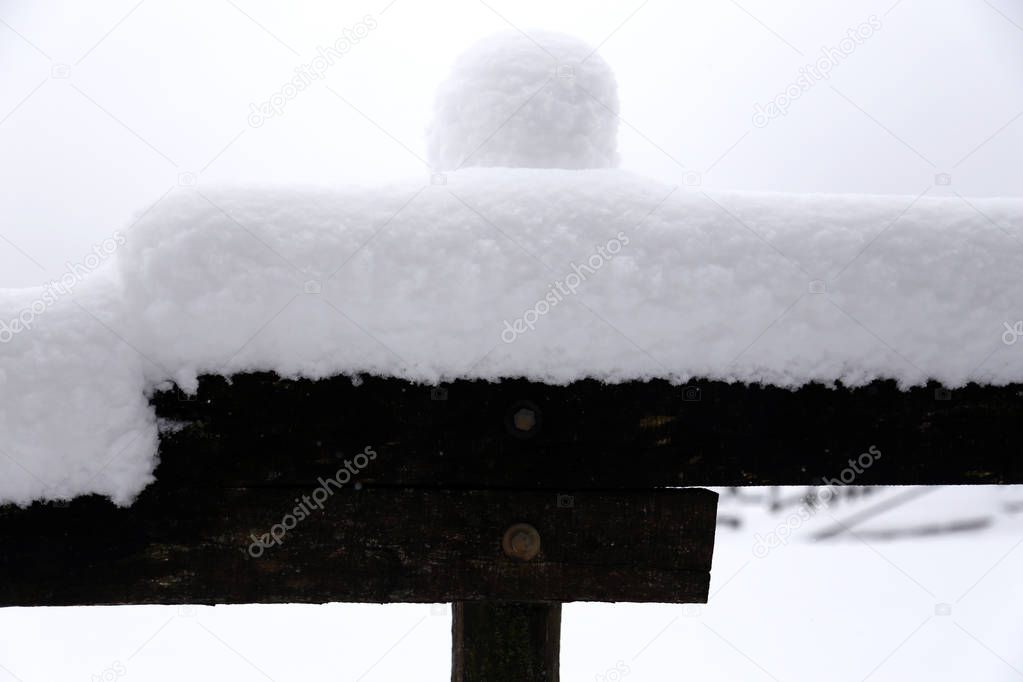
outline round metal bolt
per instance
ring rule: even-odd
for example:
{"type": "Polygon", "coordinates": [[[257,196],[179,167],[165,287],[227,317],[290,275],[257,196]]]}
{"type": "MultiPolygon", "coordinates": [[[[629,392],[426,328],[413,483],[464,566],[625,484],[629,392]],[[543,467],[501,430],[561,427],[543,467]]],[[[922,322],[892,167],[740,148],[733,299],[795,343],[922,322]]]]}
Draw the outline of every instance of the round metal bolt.
{"type": "Polygon", "coordinates": [[[540,552],[540,537],[536,528],[529,524],[523,523],[517,523],[507,529],[502,540],[502,547],[506,555],[514,559],[525,561],[533,559],[540,552]]]}
{"type": "Polygon", "coordinates": [[[526,400],[519,400],[510,405],[504,412],[503,419],[507,432],[514,438],[525,440],[536,437],[542,429],[544,424],[544,415],[540,408],[533,402],[526,400]]]}
{"type": "Polygon", "coordinates": [[[532,409],[526,408],[521,408],[513,415],[513,424],[516,429],[523,432],[530,431],[536,426],[536,414],[532,409]]]}

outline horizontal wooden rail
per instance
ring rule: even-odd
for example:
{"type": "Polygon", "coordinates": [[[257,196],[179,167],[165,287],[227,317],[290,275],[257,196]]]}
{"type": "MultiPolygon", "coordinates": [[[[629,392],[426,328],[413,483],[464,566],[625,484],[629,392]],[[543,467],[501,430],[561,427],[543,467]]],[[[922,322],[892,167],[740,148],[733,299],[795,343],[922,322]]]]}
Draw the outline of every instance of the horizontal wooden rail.
{"type": "Polygon", "coordinates": [[[381,462],[362,479],[367,486],[539,489],[644,489],[685,485],[819,485],[852,467],[855,484],[1023,484],[1023,386],[944,388],[935,385],[902,391],[891,381],[854,388],[809,385],[797,390],[706,381],[677,386],[661,380],[610,385],[591,380],[558,387],[521,380],[497,382],[459,381],[437,387],[415,385],[396,379],[365,378],[357,387],[345,377],[317,381],[281,379],[268,373],[204,378],[196,397],[169,390],[154,397],[158,414],[184,427],[162,437],[160,474],[198,486],[310,485],[338,456],[349,456],[372,444],[381,462]],[[856,461],[873,448],[882,454],[866,469],[856,461]]]}
{"type": "Polygon", "coordinates": [[[354,480],[340,486],[334,468],[321,473],[326,485],[313,488],[241,488],[225,490],[182,488],[167,478],[158,479],[131,508],[118,508],[97,497],[81,498],[65,507],[37,504],[25,509],[0,507],[0,606],[123,604],[390,602],[443,602],[489,600],[524,602],[605,601],[704,602],[707,596],[714,536],[717,494],[701,489],[650,491],[578,491],[560,495],[534,491],[503,491],[355,489],[354,480]],[[536,535],[505,535],[518,524],[529,527],[536,535]]]}

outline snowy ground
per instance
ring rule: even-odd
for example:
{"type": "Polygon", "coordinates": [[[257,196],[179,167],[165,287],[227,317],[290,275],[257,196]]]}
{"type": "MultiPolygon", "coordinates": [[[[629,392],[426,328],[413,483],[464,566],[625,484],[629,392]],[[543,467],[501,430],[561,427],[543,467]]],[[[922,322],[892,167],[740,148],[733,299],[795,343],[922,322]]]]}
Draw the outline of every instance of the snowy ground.
{"type": "MultiPolygon", "coordinates": [[[[562,679],[662,681],[685,679],[714,680],[1015,680],[1023,676],[1023,623],[1018,616],[1023,605],[1023,486],[930,489],[901,506],[852,528],[858,537],[846,533],[815,545],[808,538],[908,490],[887,489],[858,502],[836,504],[792,531],[792,540],[758,559],[752,547],[787,520],[796,506],[772,514],[762,506],[741,505],[724,495],[721,516],[743,518],[741,528],[719,527],[709,604],[701,605],[571,604],[564,610],[562,679]],[[889,541],[874,536],[893,529],[914,529],[935,521],[951,526],[970,520],[986,519],[984,529],[889,541]]],[[[127,607],[0,609],[0,682],[92,679],[160,682],[175,680],[363,680],[448,679],[450,611],[445,605],[333,606],[127,607]]],[[[763,489],[747,489],[743,494],[766,494],[763,489]]]]}

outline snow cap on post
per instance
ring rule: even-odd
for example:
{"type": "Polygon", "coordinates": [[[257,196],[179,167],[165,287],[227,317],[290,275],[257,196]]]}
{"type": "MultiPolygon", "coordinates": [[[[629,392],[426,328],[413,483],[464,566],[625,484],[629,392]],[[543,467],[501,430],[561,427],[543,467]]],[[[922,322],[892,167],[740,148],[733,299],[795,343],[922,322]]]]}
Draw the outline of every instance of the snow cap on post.
{"type": "Polygon", "coordinates": [[[615,76],[605,61],[588,44],[568,35],[543,31],[524,33],[510,29],[479,41],[456,59],[450,76],[438,89],[432,122],[427,131],[428,160],[435,169],[442,171],[468,167],[515,167],[577,169],[618,167],[617,137],[619,104],[615,76]]]}

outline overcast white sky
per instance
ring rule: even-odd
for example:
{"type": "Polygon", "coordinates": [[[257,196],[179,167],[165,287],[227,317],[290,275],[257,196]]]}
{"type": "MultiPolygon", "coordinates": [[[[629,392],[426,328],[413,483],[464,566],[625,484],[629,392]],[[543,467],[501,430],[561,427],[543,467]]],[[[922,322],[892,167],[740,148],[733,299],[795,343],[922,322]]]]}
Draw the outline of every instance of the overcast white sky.
{"type": "MultiPolygon", "coordinates": [[[[705,188],[831,192],[1023,196],[1023,6],[1017,0],[743,1],[553,2],[549,0],[302,2],[250,0],[136,0],[87,2],[0,0],[0,288],[42,284],[192,174],[201,185],[229,182],[372,183],[425,173],[423,135],[435,89],[456,54],[479,38],[512,25],[568,31],[597,45],[618,76],[622,106],[622,167],[676,184],[695,172],[705,188]],[[284,114],[255,129],[248,125],[249,104],[267,99],[316,53],[368,14],[378,25],[317,84],[288,103],[284,114]],[[765,104],[798,78],[800,70],[873,15],[882,27],[766,126],[753,125],[754,105],[765,104]],[[952,185],[934,186],[938,173],[949,173],[952,185]]],[[[1019,647],[1019,525],[970,541],[889,544],[879,551],[853,543],[832,550],[800,545],[750,564],[750,531],[721,536],[713,570],[718,602],[695,614],[676,606],[577,606],[565,611],[565,680],[591,679],[624,659],[636,680],[675,679],[684,672],[708,679],[858,679],[883,663],[870,679],[919,678],[922,663],[933,678],[1013,679],[1023,668],[1019,647]],[[934,618],[935,603],[948,601],[961,620],[934,618]]],[[[119,662],[126,664],[125,680],[304,679],[330,674],[339,679],[443,679],[450,647],[448,613],[420,606],[178,610],[169,608],[0,611],[0,682],[91,678],[119,662]]]]}
{"type": "Polygon", "coordinates": [[[29,286],[59,276],[66,261],[77,259],[176,184],[181,173],[195,173],[199,183],[244,182],[372,183],[425,172],[423,135],[435,89],[455,55],[478,38],[511,25],[565,30],[597,45],[619,77],[623,168],[675,182],[696,171],[705,187],[798,192],[849,192],[917,195],[930,185],[934,194],[956,191],[967,196],[1019,196],[1023,191],[1023,6],[1010,0],[891,0],[860,2],[641,2],[459,1],[277,2],[254,0],[134,0],[82,3],[0,1],[0,236],[0,287],[29,286]],[[288,103],[284,113],[257,129],[247,124],[250,103],[266,100],[313,56],[369,14],[378,25],[315,85],[288,103]],[[798,78],[800,68],[816,60],[874,14],[882,26],[770,124],[757,128],[752,121],[755,104],[765,104],[798,78]],[[935,174],[950,173],[952,186],[933,187],[935,174]]]}

